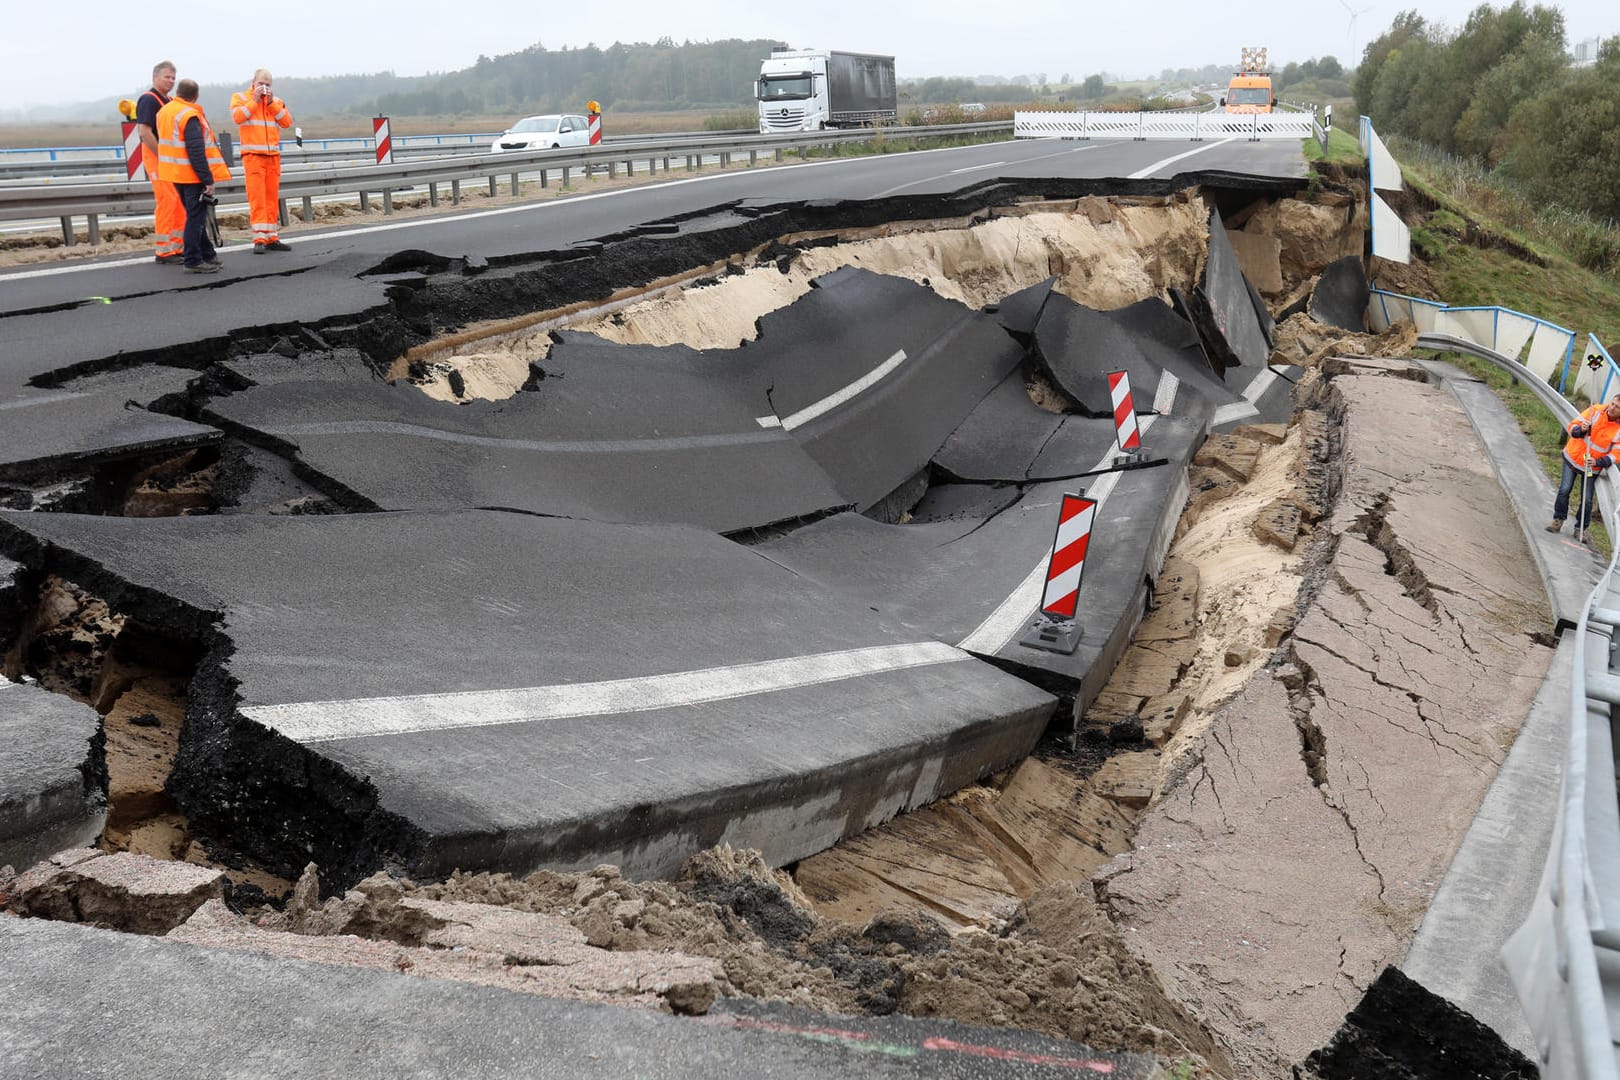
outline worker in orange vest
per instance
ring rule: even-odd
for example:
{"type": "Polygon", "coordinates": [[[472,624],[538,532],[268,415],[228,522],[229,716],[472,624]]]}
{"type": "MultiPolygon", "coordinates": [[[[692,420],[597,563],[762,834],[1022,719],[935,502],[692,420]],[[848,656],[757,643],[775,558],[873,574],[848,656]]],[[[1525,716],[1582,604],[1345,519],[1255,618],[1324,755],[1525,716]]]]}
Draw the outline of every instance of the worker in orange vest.
{"type": "Polygon", "coordinates": [[[1568,512],[1568,507],[1576,476],[1584,476],[1583,497],[1579,506],[1576,534],[1577,539],[1583,538],[1589,525],[1596,499],[1595,477],[1611,466],[1620,454],[1620,394],[1609,402],[1593,404],[1566,427],[1570,437],[1564,448],[1562,476],[1555,500],[1552,522],[1546,527],[1549,532],[1560,532],[1568,512]]]}
{"type": "Polygon", "coordinates": [[[272,92],[272,73],[261,67],[254,73],[249,90],[233,94],[231,102],[232,118],[239,128],[238,146],[243,168],[255,254],[291,249],[279,240],[280,129],[291,127],[293,122],[285,103],[272,92]]]}
{"type": "Polygon", "coordinates": [[[137,100],[135,117],[139,139],[143,149],[142,161],[153,190],[155,202],[154,233],[156,250],[155,261],[166,265],[179,265],[182,261],[183,226],[185,214],[179,197],[172,184],[162,181],[158,174],[159,151],[156,118],[161,108],[169,103],[176,76],[176,68],[173,62],[165,60],[155,65],[152,72],[152,87],[137,100]]]}
{"type": "Polygon", "coordinates": [[[208,203],[213,199],[216,182],[229,180],[230,174],[202,108],[197,102],[199,87],[195,80],[185,79],[178,82],[175,98],[162,108],[157,115],[159,178],[175,186],[185,211],[182,252],[184,266],[188,273],[212,273],[221,268],[206,228],[208,203]]]}

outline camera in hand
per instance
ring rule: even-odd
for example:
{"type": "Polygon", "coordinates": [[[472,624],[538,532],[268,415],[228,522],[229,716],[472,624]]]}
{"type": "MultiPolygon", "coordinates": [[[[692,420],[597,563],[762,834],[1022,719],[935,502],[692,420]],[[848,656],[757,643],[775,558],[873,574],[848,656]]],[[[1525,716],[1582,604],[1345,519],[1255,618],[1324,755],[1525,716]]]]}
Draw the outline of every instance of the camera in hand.
{"type": "Polygon", "coordinates": [[[214,194],[204,193],[199,196],[199,202],[203,205],[208,206],[217,205],[218,200],[214,194]]]}

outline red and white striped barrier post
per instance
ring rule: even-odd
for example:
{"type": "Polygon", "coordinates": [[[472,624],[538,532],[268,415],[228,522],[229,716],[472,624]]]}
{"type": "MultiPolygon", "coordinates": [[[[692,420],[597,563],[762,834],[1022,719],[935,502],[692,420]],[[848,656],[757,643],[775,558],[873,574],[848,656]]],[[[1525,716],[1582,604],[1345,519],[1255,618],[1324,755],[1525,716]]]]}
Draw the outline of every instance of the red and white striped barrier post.
{"type": "Polygon", "coordinates": [[[1061,500],[1058,526],[1048,565],[1040,613],[1020,641],[1024,646],[1072,655],[1081,640],[1082,630],[1075,621],[1082,575],[1098,501],[1080,495],[1064,494],[1061,500]]]}
{"type": "Polygon", "coordinates": [[[144,158],[144,147],[139,137],[138,126],[135,122],[126,120],[121,124],[127,180],[132,182],[147,179],[144,158]]]}
{"type": "Polygon", "coordinates": [[[392,149],[389,122],[389,118],[384,116],[378,116],[373,119],[376,165],[392,165],[392,149]]]}
{"type": "Polygon", "coordinates": [[[589,119],[588,120],[589,144],[593,146],[600,145],[602,140],[601,119],[601,105],[592,99],[587,105],[589,119]]]}
{"type": "Polygon", "coordinates": [[[1107,373],[1115,424],[1117,444],[1122,456],[1127,460],[1137,458],[1141,453],[1141,438],[1127,371],[1122,370],[1107,373]]]}

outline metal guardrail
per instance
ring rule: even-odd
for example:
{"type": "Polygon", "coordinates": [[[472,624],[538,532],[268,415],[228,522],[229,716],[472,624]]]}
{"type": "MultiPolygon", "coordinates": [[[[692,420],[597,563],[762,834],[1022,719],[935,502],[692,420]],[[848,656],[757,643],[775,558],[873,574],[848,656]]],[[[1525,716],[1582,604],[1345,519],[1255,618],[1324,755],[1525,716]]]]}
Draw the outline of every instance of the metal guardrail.
{"type": "Polygon", "coordinates": [[[1299,140],[1313,136],[1314,116],[1296,113],[1234,114],[1203,111],[1193,113],[1171,112],[1063,112],[1019,111],[1014,116],[1014,136],[1019,138],[1116,139],[1151,140],[1155,139],[1201,141],[1208,139],[1242,138],[1250,141],[1292,139],[1299,140]]]}
{"type": "MultiPolygon", "coordinates": [[[[1544,871],[1530,915],[1501,951],[1534,1033],[1544,1080],[1620,1080],[1620,1063],[1614,1038],[1620,1013],[1620,794],[1617,790],[1614,727],[1620,695],[1620,543],[1585,605],[1573,630],[1573,664],[1569,698],[1569,727],[1557,820],[1544,871]]],[[[1508,342],[1530,352],[1530,366],[1466,333],[1426,331],[1418,334],[1418,346],[1474,356],[1497,365],[1526,387],[1567,427],[1579,410],[1547,381],[1554,372],[1537,363],[1533,344],[1520,337],[1509,322],[1508,342]]],[[[1589,343],[1599,361],[1591,380],[1601,373],[1602,401],[1620,374],[1620,368],[1594,335],[1589,343]]],[[[1609,474],[1596,490],[1604,522],[1619,522],[1616,478],[1609,474]]],[[[1474,308],[1450,309],[1445,310],[1494,315],[1491,334],[1499,333],[1500,317],[1531,318],[1507,309],[1474,308]]],[[[1380,291],[1374,289],[1373,325],[1382,321],[1380,291]]],[[[1474,329],[1483,329],[1484,319],[1474,319],[1474,329]]],[[[1542,326],[1569,333],[1538,319],[1542,326]]]]}
{"type": "MultiPolygon", "coordinates": [[[[752,134],[614,143],[591,147],[439,157],[390,165],[343,168],[313,168],[282,176],[281,218],[286,222],[288,201],[302,200],[302,219],[312,221],[314,197],[355,193],[363,211],[369,211],[371,195],[381,194],[384,214],[393,213],[392,193],[402,187],[427,186],[431,206],[439,205],[439,185],[449,183],[452,203],[459,203],[463,181],[485,179],[493,196],[503,178],[509,178],[512,194],[519,194],[520,175],[539,172],[541,186],[548,186],[550,174],[557,173],[565,186],[574,170],[603,171],[615,178],[621,164],[632,176],[639,161],[652,173],[671,170],[673,161],[684,158],[687,170],[696,170],[704,157],[719,157],[722,167],[745,153],[754,165],[764,153],[782,161],[788,152],[886,137],[944,137],[994,134],[1011,130],[1010,122],[828,131],[778,136],[752,134]]],[[[59,218],[66,244],[75,244],[73,218],[86,217],[91,244],[100,243],[100,217],[148,213],[154,208],[150,184],[117,181],[0,188],[0,222],[59,218]]],[[[242,197],[243,181],[238,177],[216,186],[221,197],[242,197]]]]}
{"type": "MultiPolygon", "coordinates": [[[[126,171],[122,147],[59,148],[0,150],[0,180],[107,175],[123,176],[126,171]],[[53,155],[44,161],[16,161],[6,155],[48,152],[53,155]],[[58,157],[54,155],[88,151],[117,151],[106,157],[58,157]]],[[[305,139],[303,148],[288,141],[282,145],[283,166],[317,162],[373,161],[375,143],[371,137],[349,137],[329,139],[305,139]]],[[[394,158],[450,156],[491,152],[490,146],[502,133],[483,134],[404,136],[392,138],[394,158]]],[[[609,135],[602,141],[612,145],[645,145],[676,139],[731,138],[752,134],[755,129],[737,129],[718,132],[675,132],[656,135],[609,135]]]]}

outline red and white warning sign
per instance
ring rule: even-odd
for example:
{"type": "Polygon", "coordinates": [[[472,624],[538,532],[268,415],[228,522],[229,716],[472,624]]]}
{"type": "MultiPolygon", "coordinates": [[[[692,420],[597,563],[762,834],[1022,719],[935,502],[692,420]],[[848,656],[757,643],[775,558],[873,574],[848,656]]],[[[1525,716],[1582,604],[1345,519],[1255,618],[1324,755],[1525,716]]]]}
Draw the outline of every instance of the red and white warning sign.
{"type": "Polygon", "coordinates": [[[147,179],[144,161],[144,147],[139,138],[138,125],[132,121],[123,121],[122,126],[122,134],[127,175],[127,180],[132,182],[147,179]]]}
{"type": "Polygon", "coordinates": [[[1141,449],[1140,434],[1127,372],[1121,370],[1107,374],[1111,397],[1118,445],[1121,451],[1131,452],[1141,449]]]}
{"type": "Polygon", "coordinates": [[[376,165],[392,165],[392,152],[389,117],[379,116],[373,119],[376,159],[376,165]]]}
{"type": "Polygon", "coordinates": [[[1082,574],[1097,501],[1077,495],[1063,494],[1061,503],[1059,523],[1048,568],[1041,612],[1050,617],[1071,620],[1075,617],[1082,574]]]}

